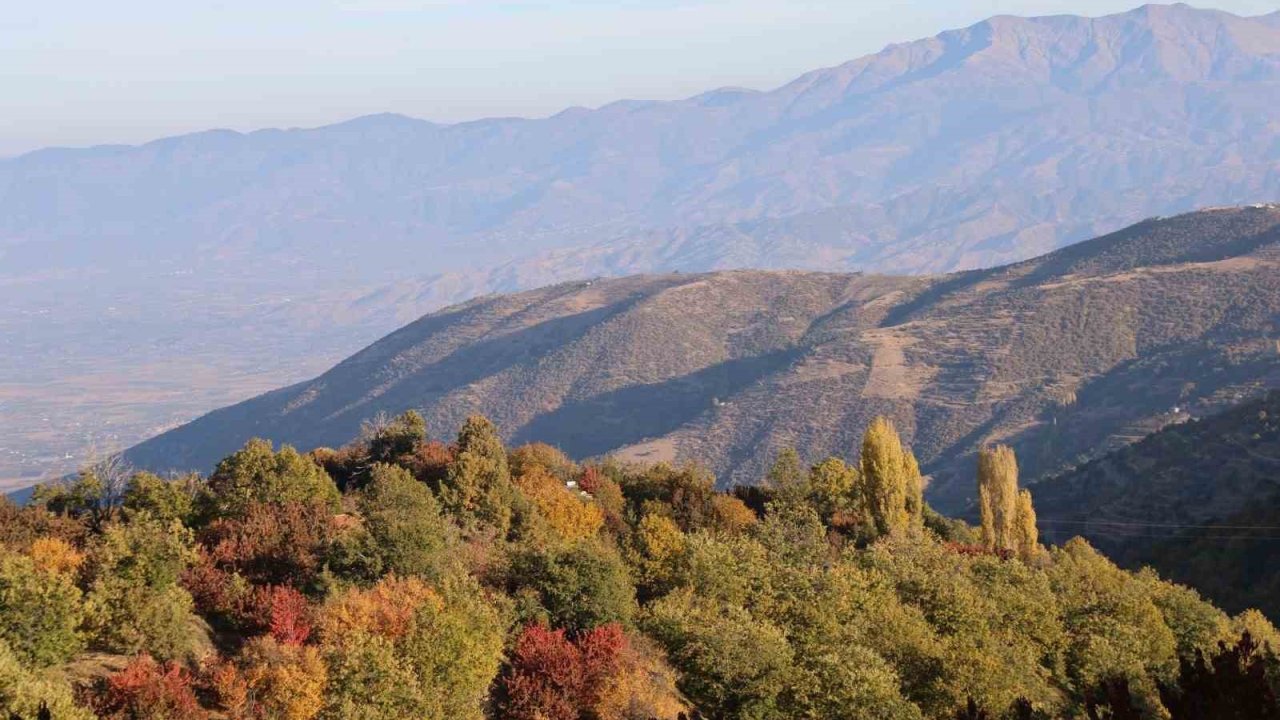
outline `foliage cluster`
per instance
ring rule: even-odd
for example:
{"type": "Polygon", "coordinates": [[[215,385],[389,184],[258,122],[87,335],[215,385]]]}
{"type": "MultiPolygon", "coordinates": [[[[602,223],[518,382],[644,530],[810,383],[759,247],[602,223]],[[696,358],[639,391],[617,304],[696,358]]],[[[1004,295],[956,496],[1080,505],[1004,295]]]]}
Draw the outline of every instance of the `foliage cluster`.
{"type": "Polygon", "coordinates": [[[221,463],[211,477],[163,479],[142,472],[105,484],[99,471],[42,491],[38,504],[0,510],[0,711],[30,718],[42,705],[70,718],[495,718],[574,720],[709,718],[987,718],[1192,717],[1224,706],[1270,718],[1280,671],[1270,649],[1280,636],[1259,612],[1229,617],[1185,587],[1120,569],[1080,539],[1049,549],[1039,545],[1029,496],[1017,489],[1016,460],[1007,448],[984,453],[977,476],[982,500],[982,528],[940,517],[925,505],[919,464],[888,421],[871,423],[853,461],[830,457],[810,466],[788,450],[758,487],[724,494],[701,468],[600,462],[581,465],[545,444],[507,449],[490,421],[472,417],[451,444],[428,440],[422,418],[409,414],[372,423],[351,446],[306,454],[254,440],[221,463]]]}

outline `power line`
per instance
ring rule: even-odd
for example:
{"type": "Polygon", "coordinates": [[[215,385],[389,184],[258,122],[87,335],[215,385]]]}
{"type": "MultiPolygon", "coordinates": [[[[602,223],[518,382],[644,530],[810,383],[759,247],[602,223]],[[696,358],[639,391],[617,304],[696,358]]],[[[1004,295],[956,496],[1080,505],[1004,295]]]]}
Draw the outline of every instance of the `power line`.
{"type": "Polygon", "coordinates": [[[1141,528],[1150,527],[1223,530],[1273,530],[1280,531],[1280,526],[1251,525],[1190,524],[1094,520],[1071,520],[1037,519],[1038,524],[1069,524],[1090,526],[1105,525],[1141,528]]]}

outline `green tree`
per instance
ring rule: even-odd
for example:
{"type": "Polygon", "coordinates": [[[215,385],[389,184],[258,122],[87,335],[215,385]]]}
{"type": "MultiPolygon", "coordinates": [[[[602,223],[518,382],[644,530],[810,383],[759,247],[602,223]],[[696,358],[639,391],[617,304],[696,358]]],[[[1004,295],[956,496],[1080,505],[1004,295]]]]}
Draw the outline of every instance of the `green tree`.
{"type": "Polygon", "coordinates": [[[57,720],[93,720],[95,714],[76,705],[70,685],[51,670],[31,670],[21,663],[18,656],[5,641],[0,640],[0,712],[7,717],[24,719],[40,717],[41,708],[49,711],[47,717],[57,720]]]}
{"type": "Polygon", "coordinates": [[[128,522],[109,525],[89,558],[86,626],[93,648],[124,654],[147,653],[164,660],[188,658],[208,642],[201,636],[201,622],[192,613],[193,602],[189,593],[178,584],[179,577],[195,559],[191,533],[176,522],[166,523],[142,514],[128,522]]]}
{"type": "Polygon", "coordinates": [[[39,570],[29,557],[0,549],[0,637],[6,652],[11,652],[27,666],[44,667],[64,663],[83,648],[84,642],[78,629],[83,615],[80,592],[66,574],[39,570]]]}
{"type": "Polygon", "coordinates": [[[415,410],[409,410],[391,419],[381,416],[365,424],[361,431],[368,448],[369,460],[374,463],[393,463],[405,456],[413,453],[427,438],[427,429],[425,419],[415,410]]]}
{"type": "Polygon", "coordinates": [[[808,478],[809,499],[824,521],[829,524],[837,517],[847,515],[851,521],[862,514],[866,507],[858,493],[860,480],[857,469],[850,466],[837,457],[830,457],[811,468],[808,478]]]}
{"type": "Polygon", "coordinates": [[[462,527],[468,531],[487,527],[503,537],[510,528],[517,492],[511,481],[506,451],[495,427],[486,417],[476,415],[467,419],[459,433],[457,441],[458,452],[440,489],[439,495],[444,508],[455,516],[462,527]]]}
{"type": "Polygon", "coordinates": [[[321,502],[336,510],[338,506],[339,492],[332,479],[314,460],[297,452],[293,447],[284,444],[277,453],[269,440],[250,439],[243,448],[220,462],[206,484],[210,495],[212,515],[216,517],[242,516],[250,506],[256,503],[300,503],[321,502]]]}
{"type": "Polygon", "coordinates": [[[632,623],[636,604],[634,587],[622,559],[611,546],[600,540],[589,539],[568,547],[529,549],[517,552],[511,562],[508,585],[512,595],[520,595],[524,591],[532,591],[554,627],[574,631],[586,630],[613,622],[628,626],[632,623]]]}
{"type": "Polygon", "coordinates": [[[124,492],[123,505],[126,512],[133,513],[145,512],[162,521],[177,521],[185,523],[191,519],[196,486],[196,478],[190,477],[170,481],[148,472],[140,472],[134,474],[129,480],[124,492]]]}
{"type": "Polygon", "coordinates": [[[679,687],[697,706],[713,718],[739,718],[753,720],[788,717],[785,694],[796,675],[793,652],[782,629],[771,623],[754,617],[742,607],[696,597],[690,590],[680,590],[657,601],[647,610],[643,622],[645,631],[665,647],[674,666],[682,672],[679,687]]]}
{"type": "Polygon", "coordinates": [[[808,491],[807,478],[800,458],[795,448],[787,447],[778,454],[766,477],[766,487],[772,490],[775,501],[786,502],[800,502],[807,499],[808,491]]]}
{"type": "Polygon", "coordinates": [[[437,580],[446,561],[446,552],[450,539],[449,524],[441,515],[435,496],[427,486],[416,480],[404,468],[380,463],[372,467],[370,483],[359,496],[358,505],[377,557],[380,570],[402,576],[420,576],[437,580]]]}

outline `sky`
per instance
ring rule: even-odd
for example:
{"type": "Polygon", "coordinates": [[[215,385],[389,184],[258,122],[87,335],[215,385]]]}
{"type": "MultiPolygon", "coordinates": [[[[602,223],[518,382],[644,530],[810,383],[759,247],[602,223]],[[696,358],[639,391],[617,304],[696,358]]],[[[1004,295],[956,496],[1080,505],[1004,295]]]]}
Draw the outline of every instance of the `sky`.
{"type": "MultiPolygon", "coordinates": [[[[1132,9],[1135,0],[499,0],[43,0],[6,2],[0,17],[0,157],[47,146],[142,142],[159,137],[211,128],[312,127],[379,112],[395,112],[444,123],[493,116],[543,117],[574,105],[595,107],[620,98],[672,99],[727,85],[769,90],[811,69],[835,65],[901,42],[972,24],[993,15],[1104,14],[1132,9]]],[[[1246,16],[1276,11],[1276,0],[1216,0],[1214,7],[1246,16]]]]}

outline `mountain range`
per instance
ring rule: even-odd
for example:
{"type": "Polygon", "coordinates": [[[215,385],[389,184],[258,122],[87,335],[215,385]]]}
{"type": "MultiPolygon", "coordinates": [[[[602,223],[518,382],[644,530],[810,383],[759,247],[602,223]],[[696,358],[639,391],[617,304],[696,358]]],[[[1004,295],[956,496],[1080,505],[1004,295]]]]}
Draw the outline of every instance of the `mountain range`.
{"type": "MultiPolygon", "coordinates": [[[[771,91],[721,89],[676,102],[621,101],[595,109],[573,108],[546,119],[493,119],[450,125],[385,114],[307,130],[213,131],[130,146],[43,150],[0,162],[0,336],[10,350],[0,355],[0,434],[51,459],[79,457],[88,443],[125,444],[220,404],[308,376],[422,312],[474,296],[597,276],[751,268],[914,273],[950,272],[1015,262],[1154,216],[1213,206],[1280,199],[1280,13],[1250,18],[1180,5],[1152,6],[1108,17],[1000,17],[809,74],[771,91]]],[[[0,449],[0,477],[20,475],[27,469],[0,449]]]]}
{"type": "Polygon", "coordinates": [[[1280,383],[1280,205],[1206,211],[1147,222],[1028,261],[992,269],[931,277],[754,270],[655,275],[566,283],[528,292],[482,298],[427,315],[373,344],[315,378],[218,411],[138,445],[125,455],[135,464],[157,470],[206,470],[254,435],[308,449],[342,443],[369,418],[416,408],[437,437],[447,437],[472,413],[485,413],[515,442],[544,441],[580,458],[611,454],[626,459],[705,463],[725,484],[755,480],[782,449],[792,446],[813,463],[828,455],[855,457],[858,438],[876,414],[892,418],[913,446],[930,478],[928,498],[946,512],[964,510],[974,495],[974,452],[996,441],[1014,445],[1027,478],[1058,471],[1191,415],[1201,417],[1280,383]]]}

